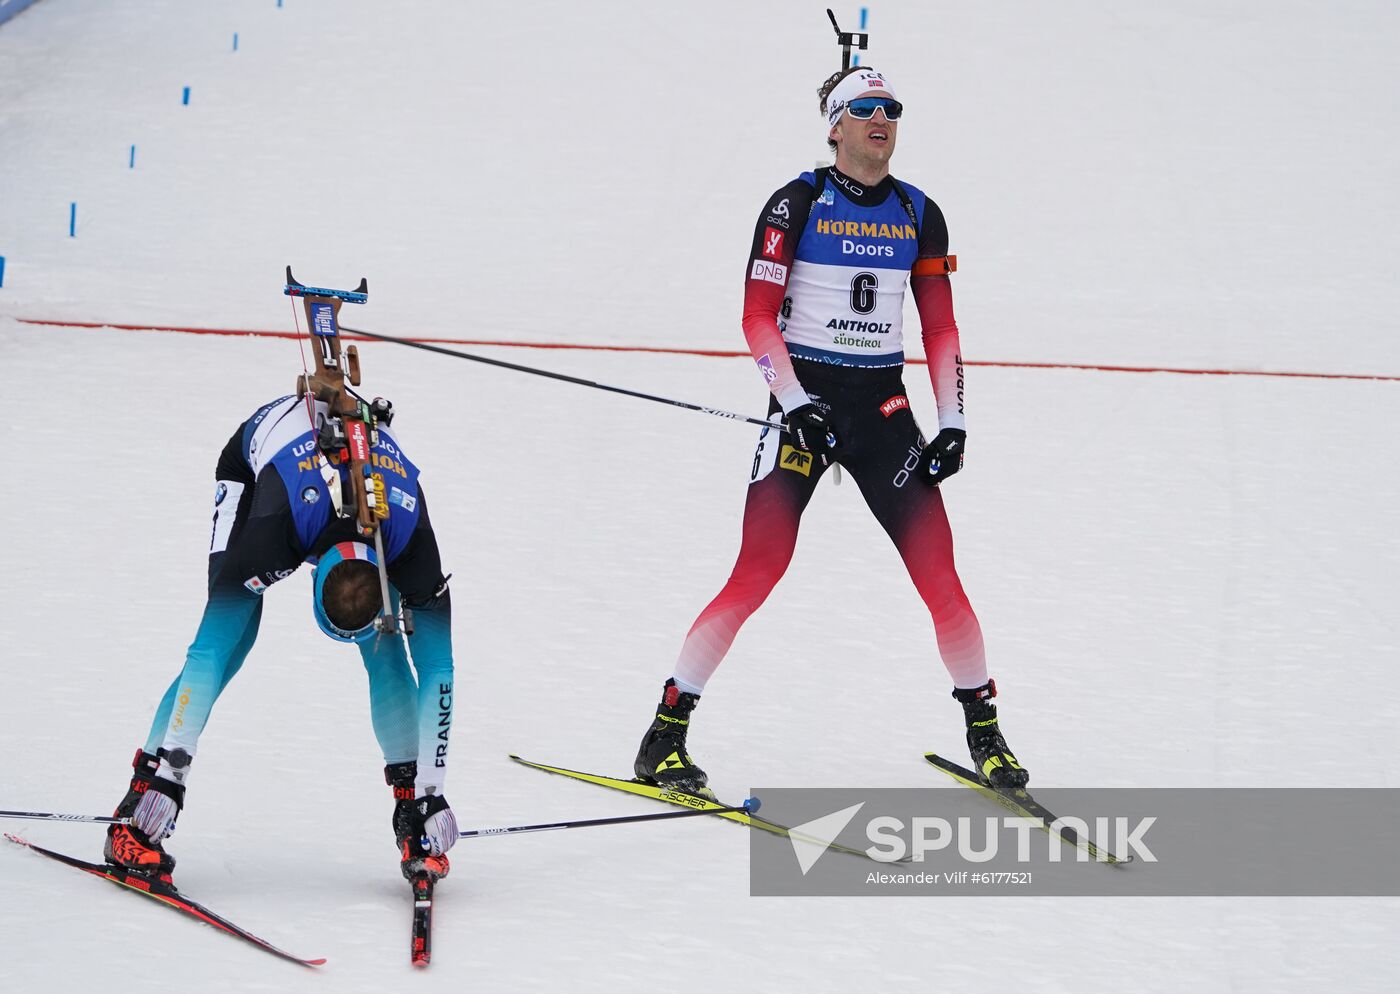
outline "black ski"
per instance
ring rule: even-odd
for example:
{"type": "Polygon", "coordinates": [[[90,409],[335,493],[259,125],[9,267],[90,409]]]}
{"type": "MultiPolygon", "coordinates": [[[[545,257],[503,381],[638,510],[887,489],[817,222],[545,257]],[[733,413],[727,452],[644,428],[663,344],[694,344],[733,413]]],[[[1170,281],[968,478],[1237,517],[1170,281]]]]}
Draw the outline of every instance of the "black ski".
{"type": "Polygon", "coordinates": [[[411,880],[414,898],[414,910],[412,930],[411,961],[413,966],[421,968],[429,965],[431,957],[431,937],[434,882],[432,876],[426,873],[417,873],[411,880]]]}
{"type": "Polygon", "coordinates": [[[6,833],[6,839],[44,857],[107,880],[127,890],[145,895],[181,913],[247,942],[280,958],[308,967],[321,966],[327,961],[323,958],[306,959],[287,953],[198,903],[182,895],[174,885],[111,865],[90,863],[35,845],[20,837],[6,833]]]}

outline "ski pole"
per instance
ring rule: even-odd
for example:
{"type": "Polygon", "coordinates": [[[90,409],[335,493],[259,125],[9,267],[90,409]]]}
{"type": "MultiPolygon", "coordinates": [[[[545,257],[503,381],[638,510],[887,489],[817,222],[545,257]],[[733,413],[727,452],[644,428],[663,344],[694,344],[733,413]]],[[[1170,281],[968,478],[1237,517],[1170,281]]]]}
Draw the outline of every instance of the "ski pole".
{"type": "Polygon", "coordinates": [[[533,367],[490,358],[444,347],[370,332],[341,325],[341,330],[347,333],[379,341],[383,341],[516,371],[544,377],[700,412],[714,416],[782,430],[783,425],[779,422],[756,418],[711,407],[659,396],[533,367]]]}
{"type": "Polygon", "coordinates": [[[130,818],[124,817],[96,816],[75,814],[0,810],[0,818],[8,818],[85,823],[130,824],[130,818]]]}
{"type": "Polygon", "coordinates": [[[759,798],[752,797],[745,800],[742,805],[690,810],[572,821],[468,830],[460,833],[462,839],[589,827],[674,819],[713,814],[738,813],[752,814],[760,808],[759,798]]]}

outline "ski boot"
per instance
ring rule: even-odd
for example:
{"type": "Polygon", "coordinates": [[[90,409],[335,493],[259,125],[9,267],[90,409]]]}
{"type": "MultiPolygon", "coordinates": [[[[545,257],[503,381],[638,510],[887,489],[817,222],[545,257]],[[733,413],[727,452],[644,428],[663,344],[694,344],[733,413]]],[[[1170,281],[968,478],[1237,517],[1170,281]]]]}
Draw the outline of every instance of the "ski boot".
{"type": "Polygon", "coordinates": [[[987,684],[975,689],[954,689],[952,696],[963,705],[967,734],[967,740],[973,767],[985,781],[995,788],[1023,788],[1028,782],[1030,773],[1021,767],[1002,735],[999,727],[996,707],[990,700],[996,696],[995,681],[989,680],[987,684]]]}
{"type": "MultiPolygon", "coordinates": [[[[175,859],[165,852],[160,842],[152,842],[146,834],[134,826],[125,824],[113,824],[108,827],[104,847],[104,858],[107,863],[170,883],[175,865],[175,859]]],[[[154,779],[159,763],[159,757],[138,749],[132,763],[134,772],[127,792],[113,813],[113,817],[130,818],[154,779]]]]}
{"type": "Polygon", "coordinates": [[[446,854],[432,855],[424,837],[424,824],[427,819],[446,806],[445,800],[438,795],[416,798],[417,761],[409,761],[385,766],[385,782],[392,788],[395,802],[392,824],[400,857],[402,875],[411,882],[419,874],[426,874],[435,882],[447,876],[450,871],[450,863],[446,854]]]}
{"type": "Polygon", "coordinates": [[[713,799],[714,795],[707,786],[707,774],[691,759],[686,750],[686,737],[690,716],[699,701],[699,695],[680,692],[673,679],[667,679],[663,689],[663,694],[655,719],[643,738],[634,765],[636,778],[651,784],[713,799]]]}

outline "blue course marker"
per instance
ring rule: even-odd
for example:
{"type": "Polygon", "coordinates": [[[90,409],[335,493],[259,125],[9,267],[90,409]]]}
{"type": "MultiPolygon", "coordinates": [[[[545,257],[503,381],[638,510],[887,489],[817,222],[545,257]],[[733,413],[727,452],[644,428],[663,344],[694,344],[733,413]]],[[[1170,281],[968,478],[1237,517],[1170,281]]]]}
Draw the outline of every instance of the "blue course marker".
{"type": "Polygon", "coordinates": [[[132,144],[130,147],[129,162],[129,169],[134,169],[134,166],[136,154],[136,145],[132,144]]]}
{"type": "Polygon", "coordinates": [[[190,101],[190,87],[186,85],[183,89],[182,105],[188,105],[190,101]]]}
{"type": "Polygon", "coordinates": [[[5,257],[0,256],[0,288],[3,288],[3,284],[5,263],[5,257]]]}
{"type": "Polygon", "coordinates": [[[69,232],[70,238],[75,237],[76,223],[76,202],[70,202],[70,228],[69,232]]]}
{"type": "Polygon", "coordinates": [[[237,53],[238,47],[238,32],[233,33],[232,51],[237,53]]]}
{"type": "MultiPolygon", "coordinates": [[[[868,8],[864,7],[860,8],[859,25],[859,30],[863,32],[867,28],[868,8]]],[[[857,51],[852,60],[852,65],[860,65],[860,55],[857,51]]]]}

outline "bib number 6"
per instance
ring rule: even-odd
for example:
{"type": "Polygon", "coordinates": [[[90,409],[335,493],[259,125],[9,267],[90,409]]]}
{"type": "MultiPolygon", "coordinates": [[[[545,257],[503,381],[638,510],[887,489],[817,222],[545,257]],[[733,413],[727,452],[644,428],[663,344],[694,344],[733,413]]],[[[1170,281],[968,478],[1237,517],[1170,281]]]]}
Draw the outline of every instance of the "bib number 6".
{"type": "Polygon", "coordinates": [[[875,310],[877,300],[876,293],[878,286],[878,279],[873,273],[861,272],[853,277],[850,290],[850,306],[852,311],[862,315],[869,314],[875,310]]]}

